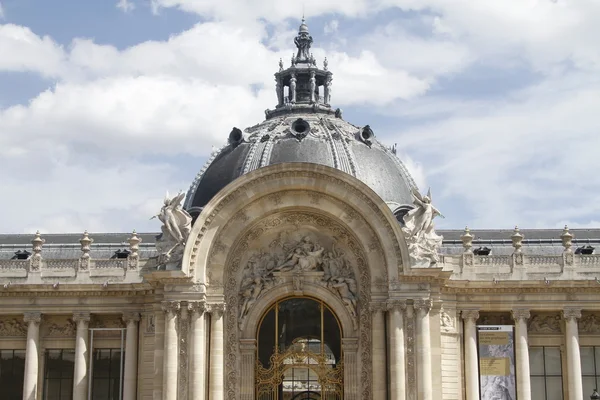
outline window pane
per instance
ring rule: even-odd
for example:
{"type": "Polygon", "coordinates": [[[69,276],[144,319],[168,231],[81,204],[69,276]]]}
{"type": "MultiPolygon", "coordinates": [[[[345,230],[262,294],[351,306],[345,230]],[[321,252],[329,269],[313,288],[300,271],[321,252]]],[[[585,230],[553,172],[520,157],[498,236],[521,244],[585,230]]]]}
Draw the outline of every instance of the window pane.
{"type": "Polygon", "coordinates": [[[62,379],[61,382],[61,393],[60,400],[72,400],[72,396],[73,382],[71,379],[62,379]]]}
{"type": "Polygon", "coordinates": [[[561,355],[559,347],[545,347],[545,371],[546,375],[554,375],[561,376],[561,355]]]}
{"type": "Polygon", "coordinates": [[[61,375],[64,378],[72,379],[74,372],[74,366],[75,350],[62,350],[62,361],[60,365],[61,375]]]}
{"type": "Polygon", "coordinates": [[[546,400],[545,395],[545,382],[543,377],[531,377],[531,394],[532,400],[546,400]]]}
{"type": "Polygon", "coordinates": [[[600,368],[600,347],[594,347],[595,351],[595,361],[596,371],[596,375],[600,375],[599,371],[598,371],[600,368]]]}
{"type": "Polygon", "coordinates": [[[563,400],[562,381],[562,377],[546,377],[546,384],[547,400],[563,400]]]}
{"type": "Polygon", "coordinates": [[[61,387],[59,379],[48,379],[45,381],[44,396],[44,400],[60,400],[60,387],[61,387]]]}
{"type": "Polygon", "coordinates": [[[594,347],[580,347],[581,363],[582,375],[595,375],[594,358],[595,358],[594,351],[594,347]]]}
{"type": "Polygon", "coordinates": [[[589,396],[596,387],[596,378],[587,376],[589,377],[584,376],[582,379],[582,385],[584,397],[589,398],[589,396]]]}
{"type": "Polygon", "coordinates": [[[529,347],[530,371],[530,375],[544,375],[543,351],[543,347],[529,347]]]}

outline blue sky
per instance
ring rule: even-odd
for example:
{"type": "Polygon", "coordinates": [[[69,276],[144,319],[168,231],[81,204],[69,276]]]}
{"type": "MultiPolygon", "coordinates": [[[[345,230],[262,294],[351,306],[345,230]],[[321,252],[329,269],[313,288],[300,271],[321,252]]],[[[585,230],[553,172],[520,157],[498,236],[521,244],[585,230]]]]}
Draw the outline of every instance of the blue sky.
{"type": "Polygon", "coordinates": [[[186,190],[214,147],[224,143],[231,126],[246,127],[262,121],[264,109],[275,106],[273,76],[280,56],[286,64],[294,50],[293,39],[304,9],[314,42],[314,53],[319,62],[327,55],[334,78],[333,104],[344,109],[344,118],[358,125],[369,124],[384,144],[398,143],[398,153],[423,191],[431,186],[434,202],[447,218],[436,223],[440,228],[520,228],[600,227],[600,124],[595,117],[600,106],[600,50],[595,39],[600,36],[600,3],[594,0],[507,0],[500,2],[475,2],[467,0],[307,0],[303,2],[262,0],[148,0],[82,1],[0,0],[0,175],[2,232],[52,232],[158,230],[157,222],[147,220],[160,205],[165,191],[186,190]]]}

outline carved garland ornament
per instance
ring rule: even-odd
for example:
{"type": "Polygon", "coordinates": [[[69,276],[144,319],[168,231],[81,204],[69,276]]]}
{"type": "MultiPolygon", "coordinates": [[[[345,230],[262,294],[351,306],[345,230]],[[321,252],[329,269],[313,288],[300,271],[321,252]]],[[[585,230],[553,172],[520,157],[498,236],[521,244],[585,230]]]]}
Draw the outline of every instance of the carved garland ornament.
{"type": "MultiPolygon", "coordinates": [[[[392,226],[376,204],[366,195],[359,189],[348,183],[338,178],[323,173],[304,171],[287,171],[285,172],[273,172],[269,174],[253,180],[250,184],[254,186],[269,182],[275,179],[306,178],[319,180],[329,182],[343,187],[346,192],[348,197],[356,198],[366,203],[369,207],[378,217],[380,221],[386,228],[389,237],[394,238],[395,234],[392,226]]],[[[202,239],[207,231],[213,220],[220,212],[225,207],[235,199],[247,193],[244,185],[228,195],[219,202],[209,216],[208,215],[196,238],[191,253],[188,266],[189,274],[193,275],[202,239]]],[[[402,252],[397,240],[393,240],[393,244],[398,262],[402,263],[402,252]]],[[[398,267],[401,268],[401,263],[398,267]]]]}
{"type": "Polygon", "coordinates": [[[372,375],[371,370],[371,319],[368,306],[368,300],[370,296],[370,276],[362,250],[357,241],[337,222],[327,217],[306,213],[287,213],[262,220],[245,234],[230,255],[224,278],[226,285],[225,290],[227,307],[225,313],[226,332],[227,332],[225,349],[226,355],[226,377],[227,399],[236,400],[239,377],[238,364],[239,318],[243,304],[239,302],[239,294],[242,283],[240,277],[241,260],[244,253],[248,250],[250,242],[272,228],[286,224],[297,225],[310,225],[329,230],[341,242],[352,252],[356,261],[356,269],[359,273],[359,298],[358,303],[361,355],[361,370],[362,398],[367,399],[371,398],[372,375]]]}

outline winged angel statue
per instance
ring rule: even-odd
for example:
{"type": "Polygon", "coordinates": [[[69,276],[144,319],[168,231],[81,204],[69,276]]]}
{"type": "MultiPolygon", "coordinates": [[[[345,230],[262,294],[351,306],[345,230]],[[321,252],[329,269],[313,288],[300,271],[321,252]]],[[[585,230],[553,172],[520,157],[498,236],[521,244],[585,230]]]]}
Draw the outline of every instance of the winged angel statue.
{"type": "MultiPolygon", "coordinates": [[[[192,216],[181,207],[181,202],[186,194],[181,192],[171,199],[167,191],[163,205],[159,213],[150,219],[157,218],[162,222],[161,230],[162,234],[157,237],[156,246],[159,253],[159,266],[176,267],[183,257],[183,252],[186,242],[191,230],[192,216]]],[[[165,268],[169,270],[174,268],[165,268]]]]}
{"type": "Polygon", "coordinates": [[[425,261],[429,261],[430,265],[438,262],[439,258],[438,251],[441,245],[443,237],[435,233],[433,221],[436,216],[445,217],[431,204],[431,192],[429,189],[427,195],[422,196],[417,189],[412,189],[413,204],[416,206],[406,214],[403,219],[405,225],[402,230],[407,241],[410,253],[413,258],[419,262],[425,261]]]}

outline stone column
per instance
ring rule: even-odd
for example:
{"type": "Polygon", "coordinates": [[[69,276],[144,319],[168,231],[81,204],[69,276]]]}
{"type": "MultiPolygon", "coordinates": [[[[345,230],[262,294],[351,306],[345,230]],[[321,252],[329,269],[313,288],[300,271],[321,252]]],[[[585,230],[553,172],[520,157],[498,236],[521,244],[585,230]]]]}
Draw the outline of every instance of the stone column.
{"type": "Polygon", "coordinates": [[[178,389],[178,347],[177,324],[177,318],[180,308],[180,303],[176,301],[166,301],[162,303],[162,308],[165,313],[164,355],[163,370],[163,400],[176,400],[178,389]]]}
{"type": "Polygon", "coordinates": [[[386,341],[384,311],[385,313],[385,303],[379,302],[370,303],[370,309],[372,313],[372,357],[373,371],[372,384],[373,400],[387,400],[387,386],[386,379],[387,375],[386,358],[386,341]]]}
{"type": "Polygon", "coordinates": [[[241,387],[240,400],[254,400],[255,388],[255,371],[256,357],[257,343],[255,339],[241,339],[240,342],[241,364],[241,373],[240,375],[241,387]]]}
{"type": "Polygon", "coordinates": [[[404,320],[403,315],[406,308],[406,301],[402,300],[391,300],[387,302],[388,318],[389,341],[390,367],[390,399],[405,400],[406,384],[405,357],[404,334],[404,320]]]}
{"type": "Polygon", "coordinates": [[[73,400],[86,400],[88,397],[88,361],[89,355],[88,353],[89,329],[90,314],[87,312],[78,312],[73,314],[73,321],[77,324],[75,350],[73,388],[73,400]]]}
{"type": "Polygon", "coordinates": [[[38,371],[39,349],[39,327],[41,320],[41,313],[39,312],[24,313],[24,320],[27,324],[27,336],[26,353],[24,377],[23,400],[36,400],[37,398],[38,371]]]}
{"type": "Polygon", "coordinates": [[[414,308],[417,313],[416,323],[417,339],[417,366],[418,400],[433,400],[432,370],[431,365],[431,346],[430,329],[429,312],[432,306],[432,299],[416,299],[414,302],[414,308]]]}
{"type": "Polygon", "coordinates": [[[342,346],[344,365],[344,400],[359,400],[360,398],[359,394],[360,386],[360,376],[358,364],[358,351],[359,347],[357,338],[342,338],[342,346]]]}
{"type": "Polygon", "coordinates": [[[209,383],[209,400],[224,400],[224,325],[223,320],[225,309],[225,304],[212,304],[208,306],[211,317],[210,352],[209,383]]]}
{"type": "Polygon", "coordinates": [[[140,314],[136,312],[128,312],[123,314],[123,320],[126,324],[126,337],[125,350],[124,371],[123,394],[124,399],[136,399],[137,379],[138,347],[138,323],[140,320],[140,314]]]}
{"type": "Polygon", "coordinates": [[[163,392],[163,375],[164,353],[164,343],[165,321],[165,313],[162,309],[162,305],[158,304],[155,308],[153,315],[154,325],[154,346],[153,369],[153,400],[162,400],[163,392]]]}
{"type": "Polygon", "coordinates": [[[466,395],[466,400],[480,400],[480,388],[479,379],[477,335],[476,322],[479,317],[479,312],[476,310],[463,310],[461,314],[464,324],[465,367],[466,395]]]}
{"type": "Polygon", "coordinates": [[[191,319],[190,345],[191,349],[189,350],[191,355],[190,364],[190,377],[189,381],[190,385],[189,395],[189,399],[198,400],[205,400],[206,386],[206,346],[205,317],[206,305],[204,301],[187,303],[191,319]]]}
{"type": "Polygon", "coordinates": [[[582,380],[581,363],[578,330],[578,319],[581,318],[581,310],[579,309],[568,308],[563,310],[563,316],[566,325],[565,336],[567,359],[568,387],[568,399],[584,399],[582,384],[582,380]]]}
{"type": "Polygon", "coordinates": [[[513,318],[515,321],[515,339],[516,361],[517,389],[517,398],[520,400],[531,400],[530,368],[529,359],[527,324],[530,314],[529,310],[525,309],[516,309],[512,311],[513,318]]]}

